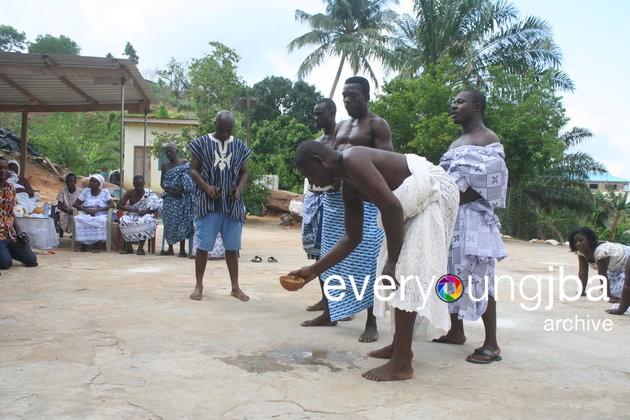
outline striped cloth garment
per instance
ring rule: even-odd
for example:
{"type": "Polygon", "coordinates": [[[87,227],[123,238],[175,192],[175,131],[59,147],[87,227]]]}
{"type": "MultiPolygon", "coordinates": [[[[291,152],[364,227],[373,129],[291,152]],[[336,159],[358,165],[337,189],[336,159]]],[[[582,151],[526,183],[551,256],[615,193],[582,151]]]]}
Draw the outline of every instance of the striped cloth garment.
{"type": "MultiPolygon", "coordinates": [[[[378,209],[371,203],[364,202],[364,216],[363,239],[359,246],[347,257],[341,262],[323,273],[320,278],[325,281],[331,275],[341,276],[345,281],[345,294],[342,299],[336,300],[344,291],[340,290],[330,290],[329,294],[334,298],[329,300],[330,317],[332,321],[338,320],[353,315],[373,306],[374,292],[374,282],[376,278],[377,259],[384,236],[384,232],[377,224],[378,209]],[[349,276],[353,276],[357,292],[361,295],[367,275],[368,283],[365,287],[365,292],[361,299],[357,299],[349,276]]],[[[322,245],[321,254],[325,255],[345,233],[344,222],[344,205],[340,191],[324,193],[324,213],[322,227],[322,245]]],[[[331,280],[329,285],[340,285],[339,280],[331,280]]]]}

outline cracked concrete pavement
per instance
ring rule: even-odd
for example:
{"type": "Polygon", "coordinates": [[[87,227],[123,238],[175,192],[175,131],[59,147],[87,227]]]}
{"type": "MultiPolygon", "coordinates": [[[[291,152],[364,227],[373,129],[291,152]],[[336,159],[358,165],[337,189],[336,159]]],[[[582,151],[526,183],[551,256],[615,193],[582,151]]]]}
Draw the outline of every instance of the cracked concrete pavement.
{"type": "MultiPolygon", "coordinates": [[[[556,295],[552,309],[531,311],[521,306],[533,304],[522,297],[509,298],[509,286],[500,284],[498,332],[504,360],[487,365],[473,365],[463,359],[484,341],[481,321],[465,323],[468,341],[462,346],[415,341],[414,379],[393,383],[374,383],[361,378],[361,372],[384,363],[380,360],[367,358],[364,354],[391,342],[390,320],[379,320],[381,339],[369,345],[357,341],[365,320],[365,313],[336,327],[300,328],[300,322],[316,315],[303,309],[320,298],[315,283],[294,294],[280,288],[277,276],[309,263],[301,248],[299,228],[281,228],[273,220],[260,218],[246,223],[240,262],[241,287],[252,299],[243,303],[229,296],[229,278],[223,261],[208,261],[203,301],[197,302],[188,299],[194,284],[194,263],[190,259],[171,256],[72,253],[66,240],[54,254],[40,254],[38,268],[15,266],[0,276],[0,417],[5,418],[300,418],[507,418],[607,418],[628,416],[630,316],[606,315],[607,302],[559,301],[556,295]],[[552,323],[577,317],[591,328],[586,331],[544,331],[552,323]],[[612,331],[604,331],[601,322],[610,318],[612,331]],[[249,262],[255,254],[264,258],[262,263],[249,262]],[[267,263],[267,256],[277,257],[278,263],[267,263]]],[[[498,265],[498,274],[542,276],[545,290],[549,282],[549,265],[564,266],[566,274],[576,274],[576,259],[566,247],[507,240],[509,257],[498,265]]],[[[531,297],[538,289],[531,277],[522,288],[531,297]]]]}

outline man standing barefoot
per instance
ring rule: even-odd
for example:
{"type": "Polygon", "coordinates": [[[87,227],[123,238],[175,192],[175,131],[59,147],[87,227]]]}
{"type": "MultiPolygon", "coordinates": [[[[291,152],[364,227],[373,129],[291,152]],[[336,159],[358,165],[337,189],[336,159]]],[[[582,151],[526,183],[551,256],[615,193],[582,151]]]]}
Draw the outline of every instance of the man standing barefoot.
{"type": "Polygon", "coordinates": [[[220,111],[215,120],[215,132],[195,139],[189,146],[191,153],[190,171],[192,179],[197,185],[195,200],[195,239],[198,246],[195,258],[196,287],[190,297],[193,301],[202,299],[203,278],[207,262],[208,251],[213,249],[218,233],[220,233],[225,247],[225,258],[232,286],[231,295],[243,301],[250,299],[240,288],[238,282],[238,252],[241,247],[242,226],[245,218],[245,209],[241,194],[247,180],[247,161],[252,151],[240,140],[232,136],[235,122],[234,115],[229,111],[220,111]]]}
{"type": "MultiPolygon", "coordinates": [[[[448,327],[447,304],[431,293],[425,300],[422,292],[432,286],[433,279],[443,273],[447,266],[448,248],[452,234],[459,198],[457,186],[443,170],[416,155],[405,155],[360,146],[349,148],[341,152],[331,150],[315,141],[305,141],[297,148],[295,161],[299,170],[309,178],[309,182],[319,186],[328,185],[336,178],[341,178],[344,204],[346,233],[329,252],[314,264],[294,271],[289,274],[309,281],[348,257],[362,241],[365,208],[364,201],[370,201],[378,208],[386,237],[378,257],[378,271],[386,280],[392,295],[383,298],[394,311],[395,321],[394,341],[387,349],[389,359],[386,363],[363,374],[366,379],[378,381],[406,380],[413,376],[412,357],[412,341],[415,319],[419,318],[421,324],[443,329],[448,327]],[[416,281],[408,281],[411,276],[416,281]]],[[[385,303],[381,298],[374,302],[382,307],[385,303]]],[[[346,292],[351,293],[350,287],[345,283],[346,292]]]]}
{"type": "MultiPolygon", "coordinates": [[[[376,219],[379,212],[373,203],[365,202],[365,206],[362,241],[352,254],[322,274],[323,280],[331,276],[341,276],[348,284],[350,276],[354,278],[357,289],[362,291],[365,278],[369,279],[363,299],[357,300],[353,293],[346,293],[344,297],[338,300],[340,290],[330,292],[336,299],[328,301],[323,314],[311,320],[303,322],[301,326],[335,326],[337,320],[342,320],[367,308],[367,318],[364,330],[358,340],[362,342],[374,342],[379,338],[375,316],[373,312],[373,287],[376,274],[376,261],[383,238],[383,231],[377,226],[376,219]]],[[[392,151],[391,132],[387,122],[369,110],[370,88],[369,83],[365,78],[356,76],[346,79],[343,89],[344,107],[351,118],[337,124],[334,137],[334,150],[341,151],[354,146],[363,146],[383,150],[392,151]]],[[[322,231],[322,255],[326,254],[346,233],[344,226],[344,208],[341,192],[338,190],[325,193],[324,202],[324,213],[322,231]]]]}

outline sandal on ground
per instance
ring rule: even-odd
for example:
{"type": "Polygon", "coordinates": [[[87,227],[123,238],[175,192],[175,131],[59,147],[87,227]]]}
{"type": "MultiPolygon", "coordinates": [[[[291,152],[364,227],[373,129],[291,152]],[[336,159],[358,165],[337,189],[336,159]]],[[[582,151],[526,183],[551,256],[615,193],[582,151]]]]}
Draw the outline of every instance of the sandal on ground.
{"type": "Polygon", "coordinates": [[[178,255],[178,257],[180,257],[184,258],[188,256],[186,252],[180,252],[178,255]]]}
{"type": "Polygon", "coordinates": [[[496,361],[501,361],[502,357],[496,354],[492,351],[488,349],[482,348],[476,348],[473,353],[467,356],[465,360],[468,362],[476,364],[489,364],[496,361]]]}
{"type": "Polygon", "coordinates": [[[133,249],[129,248],[123,248],[123,250],[119,253],[122,254],[133,254],[133,249]]]}
{"type": "Polygon", "coordinates": [[[267,261],[271,263],[275,263],[279,261],[278,260],[272,256],[268,257],[267,261]]]}
{"type": "Polygon", "coordinates": [[[172,255],[174,255],[174,253],[171,249],[171,251],[166,251],[162,250],[160,253],[161,256],[172,255]]]}
{"type": "Polygon", "coordinates": [[[136,255],[145,255],[145,251],[143,249],[139,249],[136,251],[136,255]]]}
{"type": "Polygon", "coordinates": [[[262,258],[261,257],[256,255],[255,257],[250,260],[251,262],[258,263],[262,262],[262,258]]]}

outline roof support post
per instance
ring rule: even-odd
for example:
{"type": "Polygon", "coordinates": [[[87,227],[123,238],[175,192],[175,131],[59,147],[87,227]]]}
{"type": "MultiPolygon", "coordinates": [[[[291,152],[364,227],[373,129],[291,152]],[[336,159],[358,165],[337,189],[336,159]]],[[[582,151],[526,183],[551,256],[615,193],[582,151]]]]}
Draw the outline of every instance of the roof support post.
{"type": "Polygon", "coordinates": [[[28,141],[27,137],[28,131],[28,114],[27,110],[22,112],[21,127],[21,138],[20,161],[20,174],[17,176],[23,177],[25,176],[26,160],[27,147],[28,141]]]}
{"type": "Polygon", "coordinates": [[[125,93],[124,89],[125,83],[125,79],[121,78],[121,104],[120,127],[120,175],[119,194],[119,198],[122,198],[122,191],[124,183],[124,149],[125,145],[124,138],[124,123],[125,103],[124,99],[125,97],[125,93]]]}

